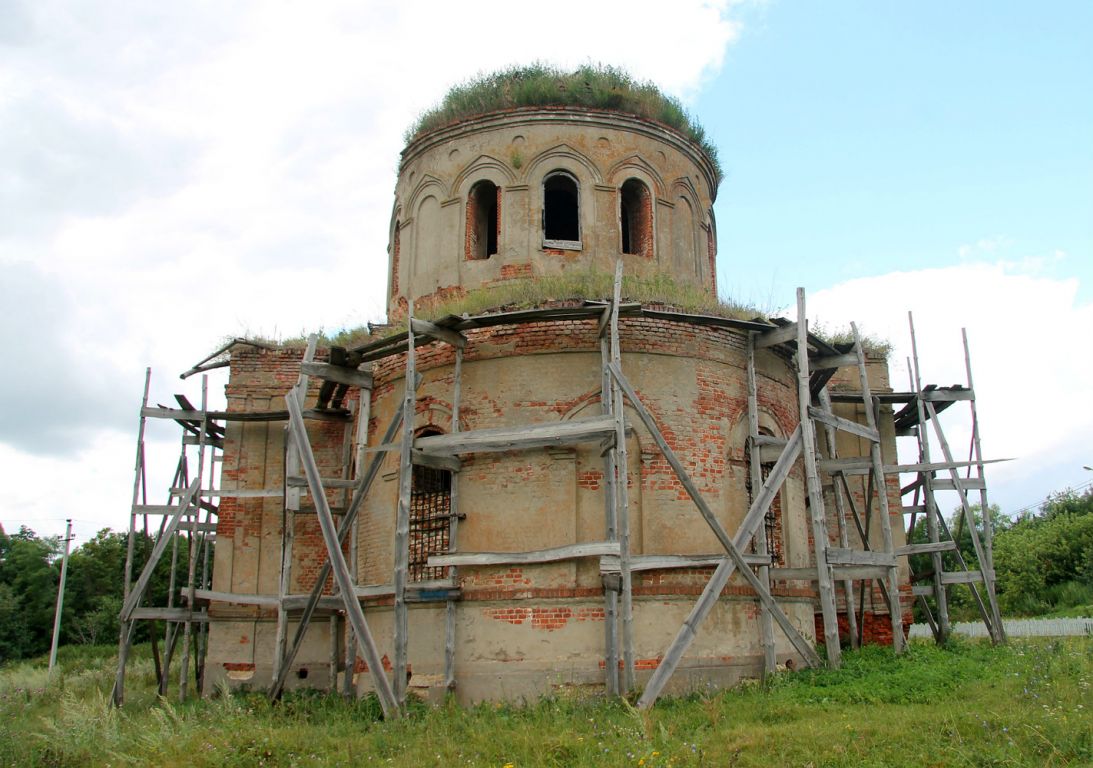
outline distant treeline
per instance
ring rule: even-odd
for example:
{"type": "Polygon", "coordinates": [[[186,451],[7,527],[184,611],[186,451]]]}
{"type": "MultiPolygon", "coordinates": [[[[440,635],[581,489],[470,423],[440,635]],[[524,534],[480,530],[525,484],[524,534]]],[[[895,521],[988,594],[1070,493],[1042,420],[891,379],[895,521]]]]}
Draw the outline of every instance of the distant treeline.
{"type": "MultiPolygon", "coordinates": [[[[1003,516],[995,506],[990,511],[994,532],[994,554],[1000,603],[1005,616],[1086,615],[1093,613],[1093,488],[1080,493],[1067,490],[1049,498],[1038,510],[1013,519],[1003,516]]],[[[0,662],[41,654],[50,646],[62,547],[58,537],[40,537],[24,526],[9,536],[0,527],[0,662]]],[[[127,535],[105,529],[71,552],[62,620],[61,643],[97,644],[115,642],[118,635],[118,614],[121,608],[127,535]]],[[[970,569],[979,567],[964,516],[954,513],[948,524],[970,569]]],[[[948,590],[953,620],[972,619],[978,616],[968,588],[956,584],[948,590]]],[[[172,558],[166,553],[152,579],[149,604],[166,605],[172,558]]],[[[152,546],[152,538],[139,534],[135,542],[134,573],[139,573],[152,546]]],[[[185,540],[179,539],[177,586],[183,585],[188,555],[185,540]]],[[[916,543],[928,540],[924,520],[920,520],[911,537],[916,543]]],[[[918,555],[914,564],[919,571],[930,570],[929,555],[918,555]]],[[[957,570],[954,553],[945,553],[946,570],[957,570]]],[[[138,623],[138,640],[146,638],[148,622],[138,623]]],[[[973,509],[977,529],[982,530],[982,510],[973,509]]]]}
{"type": "MultiPolygon", "coordinates": [[[[1037,510],[1012,518],[1003,516],[996,505],[991,505],[990,518],[994,532],[993,549],[1000,607],[1004,616],[1093,615],[1093,491],[1092,487],[1081,493],[1069,490],[1051,496],[1037,510]]],[[[979,563],[964,516],[957,510],[948,521],[949,528],[969,569],[979,569],[979,563]]],[[[948,591],[950,609],[953,620],[976,620],[979,614],[969,588],[954,584],[948,591]]],[[[912,543],[928,542],[925,521],[920,518],[912,535],[912,543]]],[[[915,571],[931,571],[929,555],[915,555],[912,561],[915,571]]],[[[959,569],[954,552],[943,554],[946,571],[959,569]]],[[[982,534],[982,510],[976,505],[973,510],[976,528],[982,534]]],[[[921,620],[920,607],[916,604],[916,619],[921,620]]]]}
{"type": "MultiPolygon", "coordinates": [[[[9,535],[0,528],[0,662],[32,656],[48,651],[51,641],[63,546],[59,537],[40,537],[24,525],[18,532],[9,535]]],[[[62,618],[60,643],[98,644],[116,642],[118,638],[118,616],[122,602],[127,535],[105,529],[70,553],[62,618]]],[[[170,557],[169,551],[157,569],[150,586],[152,603],[165,604],[169,581],[170,557]]],[[[134,574],[139,573],[152,546],[151,538],[139,534],[135,541],[134,574]]],[[[181,570],[179,584],[184,580],[188,557],[186,542],[180,539],[178,563],[181,570]]],[[[138,624],[138,640],[146,638],[147,621],[138,624]]]]}

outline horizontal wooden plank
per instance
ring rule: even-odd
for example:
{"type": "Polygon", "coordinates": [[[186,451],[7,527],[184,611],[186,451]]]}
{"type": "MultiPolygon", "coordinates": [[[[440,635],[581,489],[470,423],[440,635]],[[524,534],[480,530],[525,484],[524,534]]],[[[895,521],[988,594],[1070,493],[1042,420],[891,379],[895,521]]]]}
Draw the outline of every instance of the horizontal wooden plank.
{"type": "MultiPolygon", "coordinates": [[[[320,478],[324,488],[337,489],[350,489],[354,488],[359,484],[357,480],[336,478],[320,478]]],[[[290,475],[286,478],[286,482],[289,487],[298,487],[307,488],[308,485],[306,477],[290,475]]]]}
{"type": "MultiPolygon", "coordinates": [[[[960,485],[965,491],[970,490],[986,490],[986,485],[985,480],[978,478],[961,478],[960,485]]],[[[951,479],[934,478],[931,484],[934,490],[956,490],[956,486],[951,479]]]]}
{"type": "Polygon", "coordinates": [[[460,459],[456,456],[429,454],[417,449],[411,450],[411,462],[415,465],[430,467],[434,469],[446,470],[450,472],[460,472],[462,464],[460,459]]]}
{"type": "Polygon", "coordinates": [[[265,489],[223,489],[202,491],[201,495],[205,497],[234,498],[274,498],[283,496],[283,490],[279,488],[269,488],[265,489]]]}
{"type": "Polygon", "coordinates": [[[246,605],[257,605],[271,607],[276,607],[279,599],[276,595],[264,595],[245,593],[234,593],[202,589],[195,589],[195,599],[219,602],[225,602],[246,605]]]}
{"type": "Polygon", "coordinates": [[[171,515],[179,510],[178,505],[164,505],[142,504],[136,504],[132,506],[132,514],[141,515],[171,515]]]}
{"type": "Polygon", "coordinates": [[[471,566],[547,563],[589,557],[598,557],[608,555],[620,555],[620,546],[618,542],[593,542],[525,552],[496,552],[456,553],[444,555],[429,555],[428,567],[471,566]]]}
{"type": "MultiPolygon", "coordinates": [[[[889,569],[883,566],[867,565],[838,565],[832,567],[833,577],[835,581],[856,580],[867,580],[884,578],[887,574],[889,569]]],[[[776,581],[783,580],[795,580],[817,582],[819,577],[815,568],[770,568],[769,573],[769,578],[776,581]]]]}
{"type": "Polygon", "coordinates": [[[855,580],[882,579],[886,577],[891,566],[875,565],[836,565],[832,567],[833,574],[833,578],[838,581],[843,580],[855,580]]]}
{"type": "Polygon", "coordinates": [[[940,542],[932,542],[908,545],[899,547],[895,550],[896,554],[900,556],[923,554],[948,551],[957,549],[954,541],[942,541],[940,542]]]}
{"type": "Polygon", "coordinates": [[[466,339],[463,335],[456,331],[438,326],[430,322],[417,318],[412,318],[411,322],[413,330],[416,334],[423,334],[437,340],[442,341],[450,345],[461,349],[465,347],[466,339]]]}
{"type": "Polygon", "coordinates": [[[974,394],[972,390],[963,388],[959,389],[937,389],[923,392],[921,396],[924,401],[929,402],[948,402],[974,400],[974,394]]]}
{"type": "MultiPolygon", "coordinates": [[[[277,595],[268,594],[234,593],[200,589],[195,589],[195,600],[257,606],[271,608],[277,608],[279,600],[277,595]]],[[[309,599],[309,594],[285,595],[285,610],[301,610],[309,599]]],[[[339,596],[325,596],[320,599],[319,607],[328,610],[338,610],[344,606],[339,596]]]]}
{"type": "MultiPolygon", "coordinates": [[[[632,555],[630,559],[630,571],[664,570],[705,567],[717,567],[728,555],[709,554],[711,555],[632,555]]],[[[621,558],[614,555],[601,556],[600,565],[601,573],[617,573],[621,571],[621,558]]],[[[750,566],[769,565],[771,560],[769,556],[747,554],[743,557],[750,566]]]]}
{"type": "Polygon", "coordinates": [[[203,611],[192,612],[185,608],[147,607],[136,607],[129,616],[131,620],[161,620],[165,621],[203,623],[208,622],[208,614],[203,611]]]}
{"type": "MultiPolygon", "coordinates": [[[[446,578],[407,583],[406,592],[423,591],[439,591],[457,589],[459,585],[451,579],[446,578]]],[[[354,587],[354,594],[359,598],[373,598],[390,596],[394,595],[394,588],[392,584],[382,584],[378,585],[366,585],[354,587]]]]}
{"type": "Polygon", "coordinates": [[[848,458],[830,459],[823,459],[817,462],[820,470],[829,473],[841,472],[845,474],[855,474],[866,473],[871,470],[872,464],[869,457],[846,457],[848,458]]]}
{"type": "Polygon", "coordinates": [[[421,437],[415,440],[415,447],[424,452],[441,455],[530,449],[541,447],[562,446],[598,441],[614,434],[615,426],[613,416],[604,416],[599,418],[511,427],[495,428],[421,437]]]}
{"type": "Polygon", "coordinates": [[[983,582],[983,573],[977,569],[972,571],[946,572],[941,573],[941,580],[943,584],[961,584],[983,582]]]}
{"type": "Polygon", "coordinates": [[[809,366],[811,370],[823,370],[857,366],[857,357],[853,354],[840,354],[836,355],[818,355],[812,356],[809,360],[809,366]]]}
{"type": "Polygon", "coordinates": [[[927,585],[912,585],[912,595],[914,596],[933,597],[934,593],[933,586],[927,585]]]}
{"type": "Polygon", "coordinates": [[[301,367],[301,373],[308,376],[312,376],[328,381],[368,390],[372,390],[373,382],[373,377],[371,373],[357,369],[334,365],[322,362],[302,362],[301,367]]]}
{"type": "Polygon", "coordinates": [[[789,323],[789,324],[768,330],[758,334],[754,340],[754,345],[755,349],[760,349],[784,343],[788,341],[795,340],[797,336],[797,323],[789,323]]]}
{"type": "Polygon", "coordinates": [[[760,446],[775,446],[779,448],[784,448],[787,443],[785,438],[778,437],[760,434],[754,437],[755,443],[760,446]]]}
{"type": "MultiPolygon", "coordinates": [[[[288,421],[288,410],[282,411],[259,411],[255,412],[237,411],[207,411],[208,419],[217,421],[256,422],[288,421]]],[[[157,418],[181,421],[201,421],[203,414],[200,410],[176,409],[149,406],[142,408],[141,415],[147,418],[157,418]]],[[[323,410],[309,409],[303,412],[304,419],[332,421],[344,421],[349,418],[348,410],[323,410]]]]}
{"type": "Polygon", "coordinates": [[[925,514],[925,505],[921,504],[915,505],[905,505],[901,507],[902,514],[925,514]]]}
{"type": "MultiPolygon", "coordinates": [[[[208,447],[215,448],[222,451],[225,445],[223,439],[206,437],[204,443],[208,447]]],[[[184,445],[197,446],[202,442],[200,437],[192,434],[184,434],[182,440],[184,445]]]]}
{"type": "Polygon", "coordinates": [[[862,437],[873,442],[879,442],[880,438],[877,430],[868,426],[832,414],[822,409],[810,406],[807,411],[812,418],[839,430],[862,437]]]}
{"type": "Polygon", "coordinates": [[[827,560],[829,564],[850,565],[874,565],[888,567],[894,567],[897,563],[896,557],[885,552],[856,550],[840,548],[828,548],[827,553],[827,560]]]}

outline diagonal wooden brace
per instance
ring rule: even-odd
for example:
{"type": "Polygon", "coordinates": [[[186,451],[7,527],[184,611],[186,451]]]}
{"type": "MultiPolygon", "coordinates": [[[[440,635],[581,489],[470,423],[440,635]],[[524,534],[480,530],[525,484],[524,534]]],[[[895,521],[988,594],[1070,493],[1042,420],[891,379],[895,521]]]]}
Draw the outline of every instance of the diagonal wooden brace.
{"type": "MultiPolygon", "coordinates": [[[[301,646],[312,616],[319,603],[324,585],[331,572],[331,564],[328,559],[322,565],[300,619],[291,645],[288,649],[279,668],[279,672],[272,685],[269,694],[270,700],[276,700],[281,694],[291,666],[301,646]]],[[[349,533],[361,506],[379,472],[386,454],[379,453],[373,459],[354,492],[353,497],[339,527],[337,541],[342,542],[349,533]]],[[[403,413],[400,408],[390,422],[381,444],[391,442],[401,426],[403,413]]]]}
{"type": "Polygon", "coordinates": [[[361,654],[367,662],[380,703],[386,718],[397,718],[401,713],[384,670],[378,649],[373,638],[353,588],[352,578],[341,549],[339,533],[336,529],[323,487],[320,474],[307,436],[301,406],[291,392],[286,398],[289,412],[289,430],[297,445],[326,546],[328,558],[361,654]]]}
{"type": "Polygon", "coordinates": [[[821,662],[809,643],[797,630],[748,566],[740,550],[752,539],[776,494],[800,452],[802,443],[800,426],[795,430],[770,474],[742,522],[735,541],[731,539],[699,492],[676,455],[664,438],[653,417],[641,402],[631,384],[615,363],[609,363],[608,369],[617,381],[679,479],[729,556],[718,566],[703,593],[655,672],[638,703],[640,707],[647,707],[653,704],[694,638],[697,627],[709,612],[733,572],[738,568],[785,632],[787,637],[810,665],[819,666],[821,662]]]}
{"type": "Polygon", "coordinates": [[[195,479],[190,485],[181,499],[177,510],[172,516],[166,527],[159,537],[146,563],[138,580],[125,601],[119,615],[120,621],[125,622],[129,621],[134,611],[141,601],[150,581],[154,570],[170,541],[176,532],[183,515],[193,504],[195,515],[197,510],[194,500],[200,485],[200,479],[195,479]]]}

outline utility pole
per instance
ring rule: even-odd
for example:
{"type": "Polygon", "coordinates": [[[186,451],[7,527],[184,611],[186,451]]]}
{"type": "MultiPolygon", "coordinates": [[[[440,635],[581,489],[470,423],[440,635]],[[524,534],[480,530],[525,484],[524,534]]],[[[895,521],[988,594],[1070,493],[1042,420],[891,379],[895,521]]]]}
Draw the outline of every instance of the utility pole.
{"type": "Polygon", "coordinates": [[[68,518],[65,539],[65,544],[57,598],[48,673],[50,677],[56,664],[64,593],[70,544],[72,540],[72,520],[68,518]]]}

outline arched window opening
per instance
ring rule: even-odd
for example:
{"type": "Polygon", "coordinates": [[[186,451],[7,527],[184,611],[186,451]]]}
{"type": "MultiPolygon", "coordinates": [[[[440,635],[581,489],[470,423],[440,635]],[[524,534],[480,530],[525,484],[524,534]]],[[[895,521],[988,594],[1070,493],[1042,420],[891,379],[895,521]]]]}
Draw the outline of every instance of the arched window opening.
{"type": "Polygon", "coordinates": [[[498,252],[499,229],[500,190],[492,181],[484,180],[478,182],[471,188],[467,204],[466,259],[486,259],[498,252]]]}
{"type": "MultiPolygon", "coordinates": [[[[451,515],[451,475],[449,471],[414,464],[411,474],[412,481],[410,502],[408,575],[410,581],[423,581],[444,578],[448,570],[444,567],[429,567],[427,563],[429,555],[447,553],[449,548],[451,515]]],[[[425,428],[419,432],[418,437],[441,434],[440,430],[425,428]]]]}
{"type": "Polygon", "coordinates": [[[635,178],[629,178],[622,186],[620,192],[620,220],[622,247],[622,253],[632,255],[652,256],[652,200],[648,187],[641,181],[635,178]]]}
{"type": "MultiPolygon", "coordinates": [[[[767,553],[770,557],[773,566],[783,566],[785,562],[783,540],[782,493],[780,489],[772,501],[764,517],[763,533],[767,553]]],[[[760,489],[752,487],[750,472],[745,482],[750,504],[760,489]]],[[[765,482],[773,466],[773,462],[766,462],[761,465],[761,478],[765,482]]],[[[768,428],[760,427],[759,432],[762,436],[774,437],[773,433],[768,428]]],[[[758,549],[754,538],[752,544],[752,551],[757,553],[758,549]]]]}
{"type": "Polygon", "coordinates": [[[391,295],[396,296],[399,291],[400,248],[400,222],[396,220],[392,238],[391,285],[391,295]]]}
{"type": "Polygon", "coordinates": [[[546,177],[543,186],[544,201],[543,214],[543,227],[545,244],[554,244],[563,246],[580,243],[579,205],[579,187],[575,178],[567,173],[558,172],[546,177]]]}

